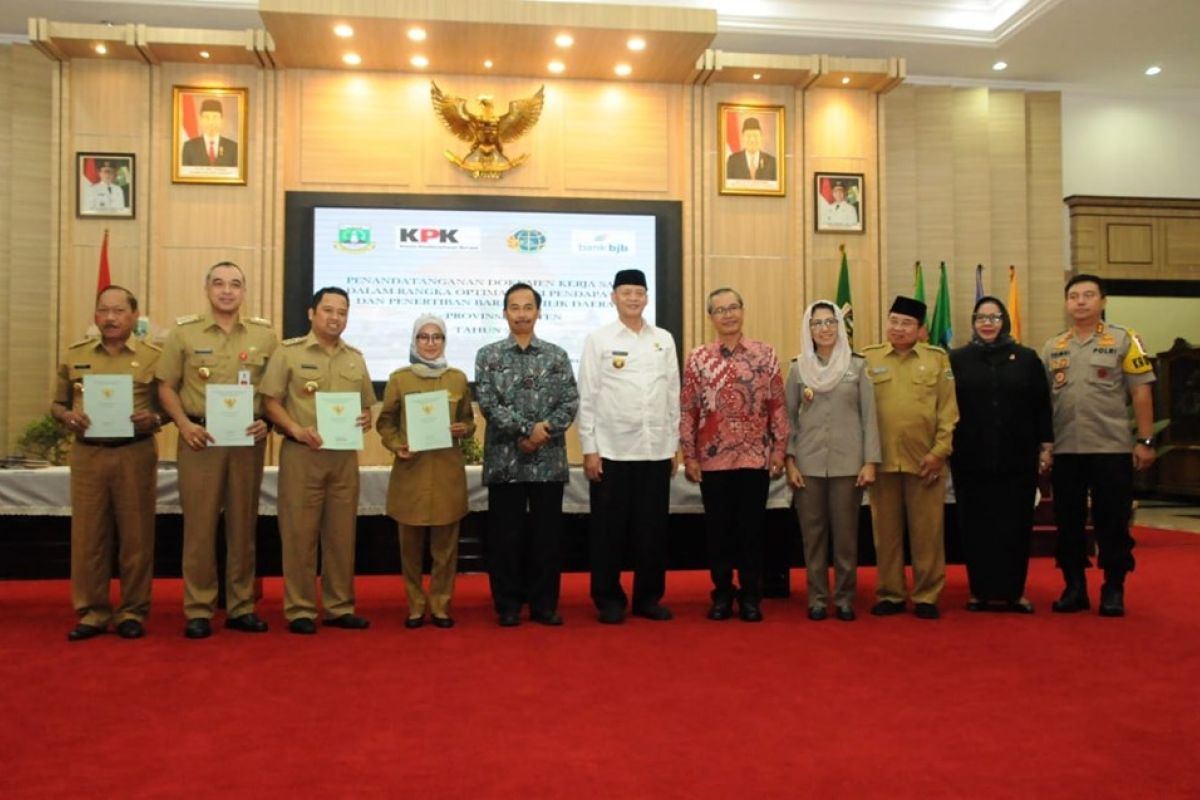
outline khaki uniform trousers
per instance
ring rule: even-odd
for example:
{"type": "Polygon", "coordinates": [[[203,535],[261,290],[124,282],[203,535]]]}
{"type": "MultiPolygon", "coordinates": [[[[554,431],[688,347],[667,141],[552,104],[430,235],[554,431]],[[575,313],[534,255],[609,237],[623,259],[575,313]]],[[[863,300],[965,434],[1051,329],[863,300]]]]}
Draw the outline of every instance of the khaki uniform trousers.
{"type": "Polygon", "coordinates": [[[71,540],[71,579],[72,601],[80,623],[102,628],[129,620],[143,621],[149,613],[153,572],[157,483],[157,451],[153,437],[119,447],[103,447],[75,441],[70,452],[71,540]],[[120,602],[114,615],[109,596],[113,555],[114,524],[119,543],[120,602]]]}
{"type": "Polygon", "coordinates": [[[284,578],[284,613],[288,622],[302,618],[314,619],[317,615],[316,584],[319,541],[320,551],[322,600],[327,618],[335,618],[355,611],[354,579],[356,526],[359,491],[358,453],[354,451],[310,450],[307,446],[285,439],[281,447],[278,494],[278,514],[284,578]]]}
{"type": "Polygon", "coordinates": [[[408,613],[409,618],[423,617],[427,607],[435,617],[449,617],[449,607],[452,595],[457,566],[459,534],[459,521],[443,525],[423,526],[399,525],[400,550],[402,569],[409,608],[408,613]],[[425,532],[427,527],[429,532],[431,563],[430,583],[428,595],[424,593],[422,586],[422,572],[425,532]]]}
{"type": "Polygon", "coordinates": [[[807,574],[807,594],[809,608],[826,608],[829,596],[828,572],[831,548],[835,579],[834,602],[838,608],[852,608],[855,599],[859,511],[861,506],[862,489],[856,486],[857,476],[823,477],[804,476],[805,488],[794,492],[798,520],[801,528],[807,574]]]}
{"type": "Polygon", "coordinates": [[[226,606],[229,617],[237,617],[255,611],[254,583],[256,568],[256,527],[266,445],[265,439],[250,447],[207,447],[197,452],[180,439],[177,444],[178,479],[184,526],[183,551],[184,612],[187,619],[211,619],[215,612],[218,594],[216,555],[216,531],[219,517],[224,509],[226,553],[226,606]]]}
{"type": "Polygon", "coordinates": [[[907,519],[913,570],[912,600],[916,603],[936,604],[945,583],[944,520],[945,475],[928,487],[917,474],[881,471],[869,493],[878,571],[877,599],[881,601],[905,602],[904,551],[904,532],[907,519]]]}

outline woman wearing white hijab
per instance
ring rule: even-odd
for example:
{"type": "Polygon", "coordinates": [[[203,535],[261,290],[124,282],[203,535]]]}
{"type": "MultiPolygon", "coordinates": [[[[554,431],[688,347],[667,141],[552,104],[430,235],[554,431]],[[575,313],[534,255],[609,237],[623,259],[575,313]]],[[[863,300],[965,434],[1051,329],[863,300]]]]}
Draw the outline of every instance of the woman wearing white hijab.
{"type": "Polygon", "coordinates": [[[787,451],[787,474],[794,491],[794,498],[802,534],[807,572],[808,617],[816,622],[828,616],[829,589],[828,576],[831,542],[835,575],[834,603],[838,620],[855,620],[854,601],[856,582],[858,523],[863,488],[874,482],[876,466],[881,458],[873,388],[862,357],[852,353],[841,311],[830,301],[820,300],[807,307],[802,322],[800,355],[792,360],[785,388],[791,433],[787,451]]]}
{"type": "Polygon", "coordinates": [[[427,605],[434,625],[442,629],[454,626],[449,610],[457,564],[459,524],[468,511],[464,456],[457,443],[475,432],[471,394],[464,372],[447,366],[444,355],[446,332],[444,321],[435,315],[424,315],[415,320],[410,348],[410,366],[395,370],[389,378],[377,427],[383,443],[395,456],[388,487],[387,512],[399,525],[401,561],[409,607],[405,627],[416,628],[423,624],[427,605]],[[446,390],[450,405],[452,446],[446,448],[416,452],[409,450],[405,417],[407,394],[446,390]],[[421,588],[425,530],[429,531],[432,566],[428,596],[421,588]]]}

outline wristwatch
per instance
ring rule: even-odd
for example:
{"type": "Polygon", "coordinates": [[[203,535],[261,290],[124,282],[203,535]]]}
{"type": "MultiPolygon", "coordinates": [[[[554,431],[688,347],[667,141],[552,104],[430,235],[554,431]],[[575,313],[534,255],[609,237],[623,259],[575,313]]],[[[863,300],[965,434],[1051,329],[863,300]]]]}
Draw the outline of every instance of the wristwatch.
{"type": "Polygon", "coordinates": [[[1154,443],[1154,437],[1147,437],[1145,438],[1140,438],[1136,439],[1136,443],[1148,447],[1153,447],[1154,443]]]}

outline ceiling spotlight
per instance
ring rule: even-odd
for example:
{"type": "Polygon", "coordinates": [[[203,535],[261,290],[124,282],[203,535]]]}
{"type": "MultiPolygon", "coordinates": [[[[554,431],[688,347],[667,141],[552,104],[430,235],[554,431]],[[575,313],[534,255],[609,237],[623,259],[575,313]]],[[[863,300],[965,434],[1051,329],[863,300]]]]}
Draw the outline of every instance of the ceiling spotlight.
{"type": "Polygon", "coordinates": [[[1146,69],[1144,74],[1148,76],[1154,76],[1160,74],[1163,69],[1159,66],[1155,65],[1146,69]]]}
{"type": "Polygon", "coordinates": [[[428,66],[429,62],[428,58],[422,55],[415,55],[410,60],[411,65],[418,68],[424,68],[428,66]]]}
{"type": "Polygon", "coordinates": [[[851,80],[850,76],[846,76],[841,79],[841,83],[842,85],[846,85],[850,84],[851,80]]]}
{"type": "Polygon", "coordinates": [[[557,74],[561,73],[565,70],[565,66],[563,62],[555,60],[550,62],[547,67],[550,72],[557,74]]]}
{"type": "Polygon", "coordinates": [[[756,81],[761,80],[763,74],[759,73],[755,73],[752,75],[752,79],[756,81]]]}
{"type": "Polygon", "coordinates": [[[632,67],[628,64],[624,63],[620,63],[616,65],[614,70],[616,75],[623,77],[629,76],[632,72],[632,67]]]}
{"type": "Polygon", "coordinates": [[[993,71],[1001,71],[1005,70],[1008,66],[1007,62],[1003,61],[996,61],[992,66],[993,71]]]}
{"type": "Polygon", "coordinates": [[[426,40],[427,34],[423,28],[417,27],[413,27],[407,31],[407,35],[410,40],[418,42],[426,40]]]}
{"type": "Polygon", "coordinates": [[[205,59],[209,59],[211,56],[210,52],[206,50],[201,50],[198,54],[200,58],[205,59]]]}
{"type": "Polygon", "coordinates": [[[339,24],[334,27],[334,34],[341,38],[349,38],[353,36],[353,28],[347,24],[339,24]]]}
{"type": "Polygon", "coordinates": [[[570,48],[574,43],[574,38],[569,34],[563,33],[556,36],[554,41],[556,45],[561,48],[570,48]]]}
{"type": "Polygon", "coordinates": [[[632,51],[643,51],[646,46],[646,41],[640,37],[632,37],[627,42],[627,47],[632,51]]]}
{"type": "Polygon", "coordinates": [[[343,62],[348,65],[355,66],[359,65],[361,62],[361,56],[356,53],[345,53],[342,58],[343,62]]]}
{"type": "Polygon", "coordinates": [[[483,63],[483,67],[486,69],[492,69],[495,63],[490,59],[486,59],[483,63]]]}
{"type": "Polygon", "coordinates": [[[102,55],[107,55],[108,50],[105,44],[102,43],[95,45],[94,49],[97,54],[102,55]]]}

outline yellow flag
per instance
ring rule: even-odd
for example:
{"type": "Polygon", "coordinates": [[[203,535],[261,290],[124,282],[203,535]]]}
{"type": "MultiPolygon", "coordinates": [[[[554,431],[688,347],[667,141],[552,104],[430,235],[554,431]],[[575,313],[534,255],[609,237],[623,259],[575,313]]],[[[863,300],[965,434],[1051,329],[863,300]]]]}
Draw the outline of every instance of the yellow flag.
{"type": "Polygon", "coordinates": [[[1018,342],[1022,341],[1022,331],[1020,309],[1020,296],[1015,267],[1010,265],[1009,275],[1008,311],[1011,324],[1011,337],[1018,342]]]}

